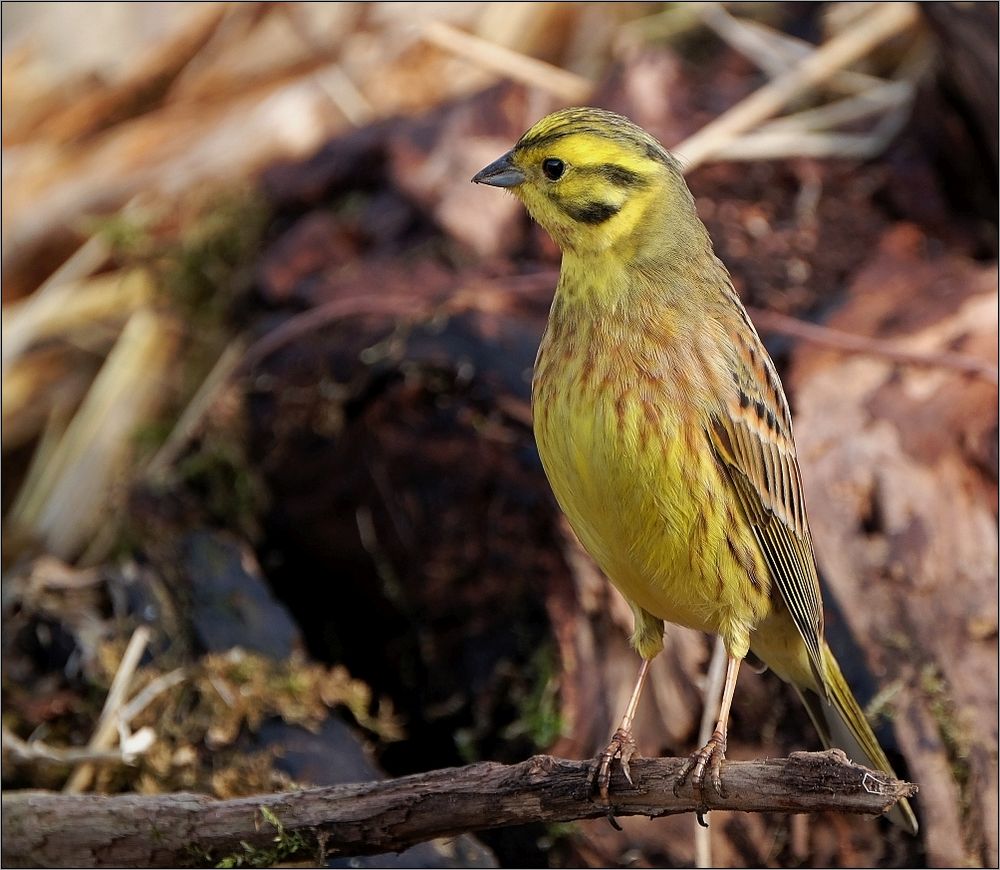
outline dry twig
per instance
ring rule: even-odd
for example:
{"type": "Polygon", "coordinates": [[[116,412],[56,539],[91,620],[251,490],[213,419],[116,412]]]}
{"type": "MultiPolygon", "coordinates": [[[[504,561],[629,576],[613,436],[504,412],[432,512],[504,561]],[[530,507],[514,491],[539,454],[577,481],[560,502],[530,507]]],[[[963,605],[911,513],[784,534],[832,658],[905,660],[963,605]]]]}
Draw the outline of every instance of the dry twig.
{"type": "Polygon", "coordinates": [[[581,76],[462,31],[440,21],[434,21],[427,25],[423,33],[424,39],[440,48],[479,66],[530,86],[535,86],[571,103],[578,103],[586,99],[593,89],[593,85],[581,76]]]}
{"type": "Polygon", "coordinates": [[[416,316],[426,312],[426,306],[411,296],[385,296],[336,299],[295,315],[261,337],[248,348],[235,372],[245,375],[273,353],[308,334],[348,316],[368,315],[397,317],[416,316]]]}
{"type": "Polygon", "coordinates": [[[155,480],[164,476],[193,437],[212,408],[220,393],[230,381],[230,377],[242,358],[244,351],[243,339],[235,339],[226,346],[182,413],[165,441],[146,467],[144,475],[147,479],[155,480]]]}
{"type": "MultiPolygon", "coordinates": [[[[149,641],[151,634],[149,627],[141,626],[133,633],[111,685],[95,731],[87,747],[89,751],[99,751],[111,748],[118,733],[119,714],[136,669],[149,641]]],[[[64,788],[65,794],[76,794],[85,790],[89,785],[93,775],[93,769],[90,763],[85,763],[75,770],[64,788]]]]}
{"type": "Polygon", "coordinates": [[[807,341],[841,351],[874,356],[905,365],[946,368],[985,379],[994,384],[1000,383],[1000,375],[996,367],[975,357],[955,352],[923,352],[907,350],[890,341],[844,332],[827,327],[802,321],[773,311],[753,308],[747,310],[760,331],[777,333],[807,341]]]}
{"type": "Polygon", "coordinates": [[[736,137],[778,113],[788,102],[815,85],[827,79],[886,40],[913,26],[919,14],[911,3],[891,3],[880,7],[854,26],[826,42],[797,65],[768,83],[710,123],[675,149],[688,171],[713,157],[736,137]]]}
{"type": "MultiPolygon", "coordinates": [[[[702,22],[712,30],[731,47],[752,61],[772,78],[778,77],[813,53],[817,46],[753,19],[734,16],[720,3],[704,3],[697,7],[702,22]]],[[[827,86],[849,93],[864,92],[883,83],[879,78],[863,73],[845,69],[831,76],[827,86]]]]}
{"type": "MultiPolygon", "coordinates": [[[[395,780],[329,787],[221,801],[193,794],[94,796],[69,796],[38,792],[7,793],[3,797],[4,833],[2,859],[5,865],[88,866],[174,866],[263,857],[279,843],[278,857],[285,861],[317,854],[321,842],[327,856],[369,854],[403,850],[416,842],[477,830],[533,822],[553,822],[605,816],[608,809],[590,799],[587,762],[538,756],[516,765],[484,763],[414,775],[395,780]]],[[[851,763],[838,749],[823,753],[795,753],[787,759],[726,763],[723,774],[728,796],[706,795],[710,808],[793,813],[829,810],[872,815],[883,813],[901,797],[914,795],[916,787],[851,763]]],[[[616,815],[660,816],[704,809],[688,785],[678,796],[672,791],[685,758],[633,760],[633,788],[617,770],[611,784],[616,815]]]]}
{"type": "Polygon", "coordinates": [[[25,741],[4,727],[0,736],[3,749],[9,752],[14,759],[23,762],[39,762],[59,765],[87,763],[98,764],[121,763],[125,761],[124,753],[120,750],[94,750],[84,747],[54,747],[40,740],[25,741]]]}

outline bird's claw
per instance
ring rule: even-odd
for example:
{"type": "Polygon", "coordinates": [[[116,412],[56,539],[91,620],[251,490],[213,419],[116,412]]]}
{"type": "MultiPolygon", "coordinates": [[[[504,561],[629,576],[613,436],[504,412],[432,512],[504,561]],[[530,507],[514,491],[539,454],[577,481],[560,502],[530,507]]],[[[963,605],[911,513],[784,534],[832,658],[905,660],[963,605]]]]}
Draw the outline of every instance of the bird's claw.
{"type": "Polygon", "coordinates": [[[592,785],[596,787],[603,803],[609,804],[609,788],[611,776],[611,767],[614,760],[619,759],[622,771],[630,785],[633,785],[630,769],[630,761],[636,754],[637,748],[634,740],[629,730],[619,728],[614,734],[606,749],[594,760],[589,775],[592,785]]]}
{"type": "Polygon", "coordinates": [[[679,796],[680,789],[685,785],[693,770],[692,786],[699,796],[705,805],[705,771],[709,771],[712,787],[718,796],[724,798],[728,797],[721,778],[721,766],[725,756],[727,742],[724,734],[716,730],[707,743],[688,758],[678,775],[673,788],[675,796],[679,796]]]}

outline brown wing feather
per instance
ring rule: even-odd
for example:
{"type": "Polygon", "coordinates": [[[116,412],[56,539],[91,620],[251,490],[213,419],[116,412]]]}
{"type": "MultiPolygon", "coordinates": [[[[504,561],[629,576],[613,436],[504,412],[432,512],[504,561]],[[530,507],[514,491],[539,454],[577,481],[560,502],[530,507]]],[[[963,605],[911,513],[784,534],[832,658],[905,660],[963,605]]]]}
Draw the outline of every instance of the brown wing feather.
{"type": "Polygon", "coordinates": [[[792,439],[790,415],[780,382],[770,360],[754,334],[738,340],[738,360],[733,371],[738,393],[726,412],[715,416],[707,433],[732,489],[746,516],[769,569],[771,577],[805,643],[818,685],[825,688],[822,662],[823,610],[811,539],[805,514],[800,475],[792,439]]]}

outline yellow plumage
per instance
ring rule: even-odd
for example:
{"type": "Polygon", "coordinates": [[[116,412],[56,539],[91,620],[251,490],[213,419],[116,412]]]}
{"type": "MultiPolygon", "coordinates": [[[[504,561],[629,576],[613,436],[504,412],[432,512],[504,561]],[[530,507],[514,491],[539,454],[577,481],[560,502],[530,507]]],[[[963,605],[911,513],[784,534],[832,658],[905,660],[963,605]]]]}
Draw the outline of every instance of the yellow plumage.
{"type": "MultiPolygon", "coordinates": [[[[563,255],[560,279],[534,369],[532,406],[539,453],[556,498],[584,546],[632,606],[637,621],[633,644],[646,662],[661,650],[663,621],[721,635],[730,658],[720,720],[714,739],[693,758],[696,786],[709,765],[717,788],[730,702],[739,663],[750,649],[799,691],[824,740],[887,772],[892,772],[823,639],[822,607],[787,404],[778,376],[711,245],[676,161],[647,133],[620,116],[594,109],[569,109],[544,118],[524,135],[514,148],[473,179],[511,190],[560,245],[563,255]]],[[[601,791],[606,794],[608,764],[617,755],[628,773],[631,720],[646,671],[644,664],[623,723],[603,757],[601,791]]],[[[894,809],[894,819],[913,831],[917,824],[906,802],[894,809]]]]}

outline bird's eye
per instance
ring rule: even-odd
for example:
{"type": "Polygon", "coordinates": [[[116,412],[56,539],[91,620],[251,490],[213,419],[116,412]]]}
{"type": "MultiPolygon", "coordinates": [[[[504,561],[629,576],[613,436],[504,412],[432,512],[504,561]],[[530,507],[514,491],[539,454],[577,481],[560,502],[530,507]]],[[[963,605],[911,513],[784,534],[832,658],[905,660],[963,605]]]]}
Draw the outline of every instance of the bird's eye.
{"type": "Polygon", "coordinates": [[[565,167],[563,161],[557,158],[545,158],[542,163],[542,171],[546,178],[553,181],[559,179],[563,174],[565,167]]]}

